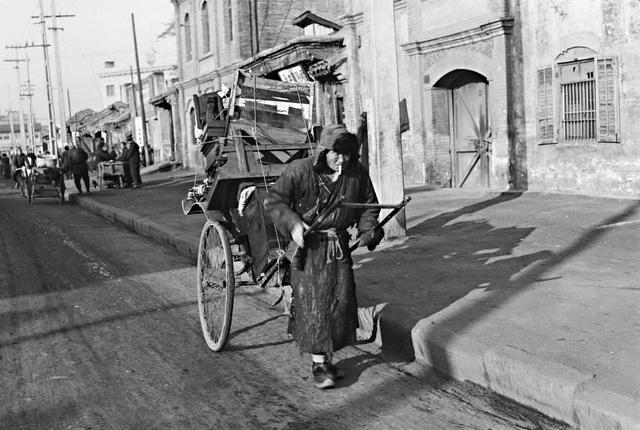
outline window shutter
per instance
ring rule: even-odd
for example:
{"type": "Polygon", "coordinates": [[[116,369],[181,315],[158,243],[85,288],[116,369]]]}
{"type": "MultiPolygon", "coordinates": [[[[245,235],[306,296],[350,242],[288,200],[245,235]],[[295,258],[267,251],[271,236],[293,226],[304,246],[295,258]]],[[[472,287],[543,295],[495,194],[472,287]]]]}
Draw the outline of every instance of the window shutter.
{"type": "Polygon", "coordinates": [[[449,186],[454,183],[451,152],[452,146],[450,123],[450,110],[451,90],[444,88],[433,87],[429,88],[430,110],[429,127],[430,125],[432,136],[432,148],[428,148],[425,160],[427,168],[427,180],[432,183],[445,184],[449,186]]]}
{"type": "Polygon", "coordinates": [[[553,71],[552,67],[546,67],[537,70],[537,126],[538,140],[542,142],[555,141],[555,130],[553,94],[553,71]]]}
{"type": "Polygon", "coordinates": [[[597,107],[597,119],[598,141],[605,142],[619,142],[619,134],[618,85],[618,70],[617,59],[610,57],[597,59],[596,69],[597,107]]]}

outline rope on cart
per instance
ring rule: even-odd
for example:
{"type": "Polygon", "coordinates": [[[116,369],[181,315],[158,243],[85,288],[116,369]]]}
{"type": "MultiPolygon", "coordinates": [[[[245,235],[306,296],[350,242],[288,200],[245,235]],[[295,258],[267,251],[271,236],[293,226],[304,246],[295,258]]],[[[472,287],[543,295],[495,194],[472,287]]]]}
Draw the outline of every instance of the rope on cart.
{"type": "MultiPolygon", "coordinates": [[[[307,120],[304,116],[304,112],[302,103],[299,91],[297,85],[295,85],[296,91],[303,120],[305,124],[305,128],[309,145],[310,151],[313,157],[314,155],[315,157],[315,152],[313,147],[311,143],[311,137],[307,120]]],[[[310,106],[310,111],[312,110],[311,103],[310,106]]]]}
{"type": "MultiPolygon", "coordinates": [[[[258,144],[257,135],[258,126],[257,121],[257,103],[256,94],[257,90],[256,77],[254,74],[253,79],[253,90],[254,112],[254,129],[253,129],[256,146],[259,158],[262,159],[262,154],[260,149],[260,145],[258,144]]],[[[257,162],[260,166],[264,185],[266,190],[268,191],[269,187],[266,179],[266,175],[262,161],[257,162]]],[[[284,254],[277,229],[274,223],[273,226],[278,248],[278,252],[284,254]]],[[[277,265],[280,261],[280,258],[278,258],[277,265]]],[[[263,133],[267,134],[262,129],[261,129],[263,133]]],[[[277,281],[280,281],[279,277],[277,281]]],[[[277,270],[279,273],[279,268],[277,270]]]]}

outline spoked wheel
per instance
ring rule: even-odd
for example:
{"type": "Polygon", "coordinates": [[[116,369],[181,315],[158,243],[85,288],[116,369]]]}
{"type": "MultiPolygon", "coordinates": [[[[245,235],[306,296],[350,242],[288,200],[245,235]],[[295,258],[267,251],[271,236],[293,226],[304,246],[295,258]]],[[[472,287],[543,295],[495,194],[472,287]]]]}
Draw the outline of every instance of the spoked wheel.
{"type": "Polygon", "coordinates": [[[203,228],[200,239],[197,266],[197,289],[199,314],[204,337],[209,348],[214,351],[220,351],[224,346],[228,337],[232,318],[235,284],[233,257],[227,230],[220,222],[208,220],[203,228]]]}

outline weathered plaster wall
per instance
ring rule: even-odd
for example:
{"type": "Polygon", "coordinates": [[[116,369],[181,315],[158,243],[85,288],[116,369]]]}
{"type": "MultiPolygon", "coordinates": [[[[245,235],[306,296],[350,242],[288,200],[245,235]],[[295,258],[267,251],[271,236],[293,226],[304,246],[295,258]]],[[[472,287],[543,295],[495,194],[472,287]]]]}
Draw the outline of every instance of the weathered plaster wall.
{"type": "Polygon", "coordinates": [[[640,2],[633,0],[538,0],[534,2],[522,2],[522,15],[528,17],[523,22],[523,49],[526,54],[524,65],[525,72],[529,183],[529,189],[534,190],[602,195],[635,196],[640,195],[640,123],[637,119],[640,114],[640,2]],[[536,69],[553,65],[556,57],[566,50],[576,46],[584,46],[596,51],[599,56],[615,56],[618,60],[620,143],[597,143],[568,144],[561,141],[554,144],[540,145],[536,133],[536,69]]]}

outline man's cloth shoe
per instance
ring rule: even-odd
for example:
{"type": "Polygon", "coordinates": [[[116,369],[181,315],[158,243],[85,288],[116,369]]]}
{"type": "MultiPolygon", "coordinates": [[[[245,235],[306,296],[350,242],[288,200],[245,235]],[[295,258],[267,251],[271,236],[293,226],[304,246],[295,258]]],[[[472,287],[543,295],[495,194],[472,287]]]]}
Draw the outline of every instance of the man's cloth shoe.
{"type": "Polygon", "coordinates": [[[333,373],[328,367],[327,363],[313,363],[312,372],[317,388],[323,389],[330,388],[335,386],[335,378],[333,373]]]}

